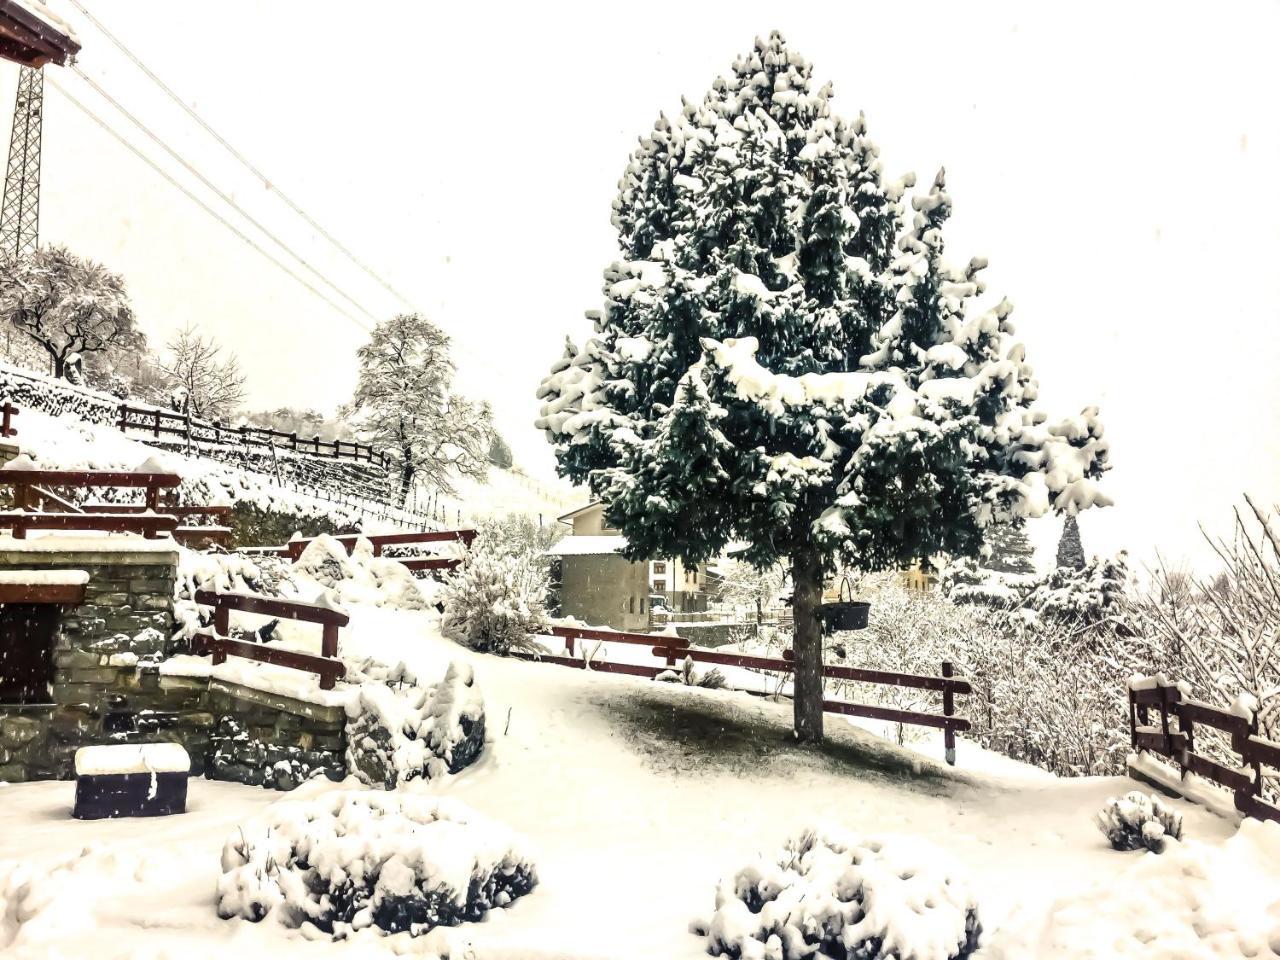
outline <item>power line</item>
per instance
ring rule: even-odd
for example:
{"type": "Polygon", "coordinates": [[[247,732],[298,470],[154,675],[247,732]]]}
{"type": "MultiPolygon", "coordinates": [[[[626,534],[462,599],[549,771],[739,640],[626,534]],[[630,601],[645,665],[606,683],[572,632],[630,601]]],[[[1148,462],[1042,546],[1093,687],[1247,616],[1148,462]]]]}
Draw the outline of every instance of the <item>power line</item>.
{"type": "Polygon", "coordinates": [[[62,86],[54,76],[50,75],[48,79],[59,92],[103,129],[161,176],[234,234],[273,264],[349,320],[366,333],[371,332],[370,328],[356,317],[286,265],[241,230],[142,152],[99,116],[62,86]]]}
{"type": "Polygon", "coordinates": [[[350,296],[314,267],[259,221],[244,209],[229,195],[218,187],[109,93],[77,66],[72,66],[73,71],[175,160],[202,183],[332,290],[376,323],[378,317],[350,296]]]}
{"type": "Polygon", "coordinates": [[[73,5],[113,44],[171,99],[211,136],[262,182],[266,188],[278,196],[311,227],[340,251],[353,263],[406,306],[414,310],[414,304],[398,291],[314,219],[291,198],[278,188],[273,181],[221,135],[152,71],[120,40],[116,37],[77,0],[71,0],[73,5]]]}

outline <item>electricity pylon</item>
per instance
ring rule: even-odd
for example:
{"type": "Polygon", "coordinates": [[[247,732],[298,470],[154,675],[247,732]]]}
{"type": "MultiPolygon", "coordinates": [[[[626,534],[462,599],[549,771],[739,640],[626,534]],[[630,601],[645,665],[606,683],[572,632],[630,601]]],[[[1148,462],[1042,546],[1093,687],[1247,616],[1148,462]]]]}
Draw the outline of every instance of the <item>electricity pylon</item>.
{"type": "Polygon", "coordinates": [[[15,259],[35,251],[38,240],[40,166],[42,119],[43,74],[41,69],[22,66],[16,98],[2,207],[0,205],[0,257],[15,259]]]}

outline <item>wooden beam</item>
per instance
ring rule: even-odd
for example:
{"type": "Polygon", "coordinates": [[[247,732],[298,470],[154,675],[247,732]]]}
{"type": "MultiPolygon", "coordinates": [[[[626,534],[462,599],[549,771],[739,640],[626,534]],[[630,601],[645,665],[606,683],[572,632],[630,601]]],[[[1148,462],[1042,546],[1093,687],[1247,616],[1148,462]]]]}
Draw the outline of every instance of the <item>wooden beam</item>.
{"type": "Polygon", "coordinates": [[[0,582],[0,604],[45,604],[78,605],[84,602],[85,592],[85,584],[53,583],[22,583],[0,582]]]}
{"type": "Polygon", "coordinates": [[[306,602],[234,592],[220,592],[205,590],[197,590],[194,599],[197,604],[213,606],[218,609],[260,614],[285,619],[339,626],[346,626],[349,622],[349,614],[326,607],[306,602]]]}

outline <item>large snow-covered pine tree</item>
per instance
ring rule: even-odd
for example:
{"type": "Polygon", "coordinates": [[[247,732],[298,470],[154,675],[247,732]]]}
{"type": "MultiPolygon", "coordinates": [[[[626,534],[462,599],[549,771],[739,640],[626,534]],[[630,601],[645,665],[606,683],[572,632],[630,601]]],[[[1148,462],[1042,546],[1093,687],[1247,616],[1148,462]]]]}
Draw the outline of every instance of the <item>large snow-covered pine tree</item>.
{"type": "Polygon", "coordinates": [[[626,534],[631,559],[672,555],[700,565],[737,540],[748,544],[742,558],[763,567],[785,559],[794,578],[796,735],[805,742],[822,737],[822,643],[819,611],[824,577],[839,561],[867,570],[902,567],[940,555],[975,555],[993,524],[1107,502],[1094,483],[1107,467],[1107,444],[1094,408],[1056,424],[1032,409],[1036,384],[1013,333],[1007,300],[979,310],[981,259],[957,271],[945,261],[941,231],[952,206],[941,173],[907,224],[901,202],[912,178],[887,183],[862,118],[848,124],[831,110],[831,87],[813,84],[810,65],[776,33],[761,41],[698,103],[686,102],[677,118],[662,116],[630,157],[612,213],[623,257],[604,272],[605,307],[594,315],[595,333],[580,350],[571,345],[541,385],[541,427],[554,447],[561,472],[605,500],[608,522],[626,534]]]}

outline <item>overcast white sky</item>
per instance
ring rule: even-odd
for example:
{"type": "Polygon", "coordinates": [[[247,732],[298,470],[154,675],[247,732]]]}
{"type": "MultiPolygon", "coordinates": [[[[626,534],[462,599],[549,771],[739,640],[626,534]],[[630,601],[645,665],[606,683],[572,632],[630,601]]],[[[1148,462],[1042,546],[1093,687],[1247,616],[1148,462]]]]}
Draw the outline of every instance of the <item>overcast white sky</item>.
{"type": "MultiPolygon", "coordinates": [[[[461,386],[494,402],[500,427],[530,472],[551,473],[549,448],[533,428],[535,386],[568,332],[580,339],[589,331],[581,311],[599,304],[600,269],[615,255],[608,208],[631,146],[661,110],[677,111],[681,95],[698,98],[755,36],[778,27],[834,86],[842,113],[865,111],[891,176],[914,169],[924,183],[944,163],[956,211],[947,240],[954,260],[987,254],[990,294],[1009,296],[1051,414],[1101,405],[1117,464],[1107,484],[1119,505],[1080,521],[1088,551],[1194,552],[1197,520],[1220,525],[1243,490],[1280,502],[1280,309],[1274,286],[1280,254],[1280,119],[1277,3],[978,4],[675,2],[582,5],[403,2],[88,0],[89,8],[140,58],[306,208],[456,338],[461,386]]],[[[349,396],[362,331],[261,258],[47,88],[41,240],[67,244],[125,274],[143,327],[159,342],[190,320],[235,346],[250,377],[252,404],[334,407],[349,396]]],[[[65,0],[48,0],[80,33],[80,66],[377,316],[399,304],[322,241],[209,140],[65,0]]],[[[74,75],[59,69],[56,78],[168,168],[178,169],[74,75]]],[[[18,68],[0,65],[0,99],[11,104],[18,68]]]]}

